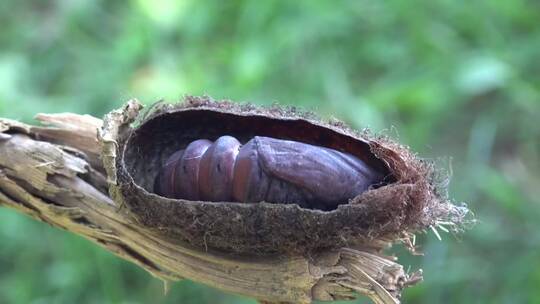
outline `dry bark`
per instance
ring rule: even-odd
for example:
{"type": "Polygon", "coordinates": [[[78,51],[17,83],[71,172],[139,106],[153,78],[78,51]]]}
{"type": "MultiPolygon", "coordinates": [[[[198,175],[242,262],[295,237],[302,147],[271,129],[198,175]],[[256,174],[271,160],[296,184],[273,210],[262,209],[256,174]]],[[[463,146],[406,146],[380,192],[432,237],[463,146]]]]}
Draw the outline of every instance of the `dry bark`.
{"type": "MultiPolygon", "coordinates": [[[[114,176],[107,178],[101,159],[109,157],[103,154],[97,132],[103,121],[92,117],[67,113],[61,114],[36,116],[46,127],[37,127],[6,119],[0,119],[0,206],[12,208],[35,219],[83,236],[119,256],[138,265],[166,283],[187,278],[225,291],[252,297],[266,303],[310,303],[314,300],[333,300],[354,299],[360,294],[367,295],[376,303],[398,303],[402,289],[421,280],[421,272],[408,275],[393,258],[382,255],[379,251],[368,248],[346,248],[322,253],[316,256],[280,256],[261,258],[237,257],[215,252],[199,250],[167,240],[138,223],[128,210],[111,199],[108,190],[108,184],[114,176]]],[[[383,241],[373,247],[389,246],[390,242],[383,241]]]]}

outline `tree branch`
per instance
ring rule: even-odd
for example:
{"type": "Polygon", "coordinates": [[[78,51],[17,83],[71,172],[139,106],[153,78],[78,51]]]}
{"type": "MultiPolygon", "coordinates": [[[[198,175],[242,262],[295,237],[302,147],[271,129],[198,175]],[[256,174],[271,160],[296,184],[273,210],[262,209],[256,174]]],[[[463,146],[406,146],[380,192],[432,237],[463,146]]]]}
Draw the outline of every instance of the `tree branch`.
{"type": "MultiPolygon", "coordinates": [[[[102,121],[92,117],[73,114],[58,114],[54,115],[38,115],[37,119],[50,126],[36,127],[5,119],[0,119],[0,205],[12,208],[33,218],[82,236],[123,258],[134,263],[165,282],[180,280],[186,278],[229,292],[245,295],[267,302],[308,303],[314,300],[331,300],[354,299],[358,293],[369,296],[376,303],[398,303],[401,289],[420,280],[422,275],[416,274],[410,276],[405,273],[402,266],[372,249],[353,249],[347,248],[326,252],[314,257],[297,256],[293,257],[278,256],[262,258],[229,256],[225,254],[208,251],[200,251],[165,239],[138,223],[127,210],[112,200],[108,193],[107,177],[100,159],[100,148],[96,130],[101,126],[102,121]]],[[[375,247],[389,246],[389,242],[381,241],[375,247]]]]}

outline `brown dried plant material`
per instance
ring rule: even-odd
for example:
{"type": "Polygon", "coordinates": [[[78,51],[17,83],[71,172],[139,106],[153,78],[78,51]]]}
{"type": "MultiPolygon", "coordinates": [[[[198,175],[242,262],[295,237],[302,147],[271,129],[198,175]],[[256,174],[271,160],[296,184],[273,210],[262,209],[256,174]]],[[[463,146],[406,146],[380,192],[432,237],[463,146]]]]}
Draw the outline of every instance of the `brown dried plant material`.
{"type": "Polygon", "coordinates": [[[354,299],[360,294],[370,297],[375,303],[398,304],[402,290],[421,281],[422,272],[407,273],[395,258],[385,255],[382,251],[398,241],[413,247],[414,233],[442,225],[458,230],[466,212],[466,208],[454,206],[439,194],[445,190],[436,188],[433,168],[397,144],[389,140],[351,131],[339,123],[326,123],[292,109],[255,107],[224,102],[214,102],[207,98],[188,97],[183,105],[159,105],[149,114],[140,114],[142,107],[135,99],[107,115],[104,121],[71,113],[39,116],[55,127],[38,127],[0,118],[0,205],[15,209],[38,220],[83,236],[117,255],[138,265],[166,283],[186,278],[229,292],[252,297],[267,303],[310,303],[315,300],[329,301],[354,299]],[[391,178],[387,185],[364,193],[335,210],[327,212],[286,205],[194,202],[166,199],[148,191],[160,165],[167,154],[197,136],[219,136],[225,130],[242,139],[258,132],[275,137],[296,139],[369,157],[382,163],[391,178]],[[172,136],[183,131],[180,137],[172,136]]]}
{"type": "Polygon", "coordinates": [[[143,225],[152,228],[173,240],[184,242],[201,249],[212,249],[228,253],[254,255],[291,254],[310,254],[322,249],[331,249],[346,246],[358,247],[371,246],[376,239],[398,240],[444,221],[457,228],[464,215],[464,209],[455,206],[439,195],[433,183],[434,170],[431,165],[418,159],[406,148],[388,139],[375,137],[365,133],[354,132],[341,123],[327,123],[316,118],[311,114],[302,113],[290,108],[260,108],[250,105],[240,105],[226,101],[216,102],[207,98],[187,97],[185,103],[174,105],[163,104],[154,108],[146,117],[138,116],[134,127],[125,127],[123,133],[115,139],[117,157],[114,166],[119,181],[115,191],[143,225]],[[349,153],[387,173],[387,185],[367,191],[329,211],[313,210],[295,205],[262,203],[256,204],[242,204],[234,202],[208,202],[165,198],[154,193],[154,181],[165,160],[172,154],[195,140],[203,138],[213,140],[227,134],[245,143],[255,136],[265,136],[307,143],[349,153]]]}

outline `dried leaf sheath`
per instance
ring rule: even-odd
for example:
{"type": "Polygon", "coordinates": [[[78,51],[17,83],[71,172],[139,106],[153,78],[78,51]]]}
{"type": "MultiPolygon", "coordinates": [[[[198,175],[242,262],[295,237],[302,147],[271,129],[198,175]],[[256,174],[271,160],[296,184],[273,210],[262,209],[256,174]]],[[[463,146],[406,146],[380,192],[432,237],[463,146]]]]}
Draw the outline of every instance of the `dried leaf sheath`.
{"type": "Polygon", "coordinates": [[[153,109],[152,113],[139,120],[133,129],[126,128],[125,134],[117,139],[116,153],[118,157],[114,165],[119,179],[119,186],[114,189],[130,209],[145,226],[156,229],[169,238],[190,244],[201,249],[210,248],[236,254],[266,255],[279,253],[294,254],[304,254],[324,248],[339,248],[345,246],[367,246],[376,238],[401,239],[405,236],[425,229],[442,219],[459,222],[463,215],[462,210],[438,196],[432,183],[433,168],[419,160],[405,148],[390,141],[355,132],[339,124],[329,124],[302,113],[276,108],[260,108],[225,102],[216,102],[203,98],[188,97],[185,103],[177,105],[162,105],[153,109]],[[307,143],[352,154],[387,175],[387,185],[360,194],[349,202],[345,201],[335,210],[324,212],[288,205],[262,203],[254,205],[225,202],[220,203],[166,198],[154,194],[154,180],[166,159],[176,151],[183,149],[191,142],[202,138],[213,141],[225,134],[232,136],[244,143],[257,136],[264,136],[307,143]]]}

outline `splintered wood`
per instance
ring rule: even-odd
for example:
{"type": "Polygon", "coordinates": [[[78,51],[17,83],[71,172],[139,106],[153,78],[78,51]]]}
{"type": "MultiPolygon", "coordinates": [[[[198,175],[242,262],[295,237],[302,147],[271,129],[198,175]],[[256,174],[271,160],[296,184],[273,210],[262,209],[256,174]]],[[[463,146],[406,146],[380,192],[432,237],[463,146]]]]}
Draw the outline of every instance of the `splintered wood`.
{"type": "MultiPolygon", "coordinates": [[[[154,276],[166,282],[187,278],[225,291],[252,297],[266,303],[310,303],[315,300],[329,301],[354,299],[360,294],[367,295],[376,303],[399,303],[398,299],[403,287],[420,280],[422,276],[417,273],[411,276],[404,272],[403,267],[390,258],[372,250],[345,248],[322,253],[317,256],[284,256],[260,258],[236,257],[216,252],[197,250],[160,237],[157,232],[138,223],[126,208],[111,198],[108,191],[108,183],[115,183],[103,166],[98,131],[103,121],[93,117],[67,113],[50,115],[39,114],[36,118],[47,125],[37,127],[6,119],[0,119],[0,205],[12,208],[35,219],[80,235],[146,270],[154,276]]],[[[105,155],[110,158],[114,159],[114,155],[105,155]]]]}

